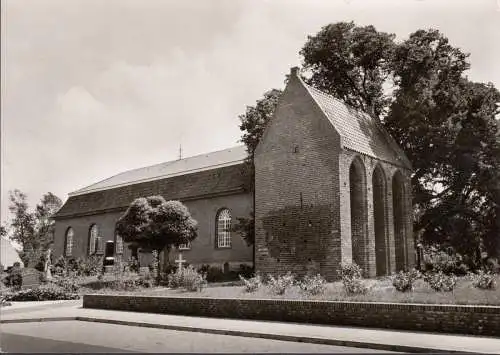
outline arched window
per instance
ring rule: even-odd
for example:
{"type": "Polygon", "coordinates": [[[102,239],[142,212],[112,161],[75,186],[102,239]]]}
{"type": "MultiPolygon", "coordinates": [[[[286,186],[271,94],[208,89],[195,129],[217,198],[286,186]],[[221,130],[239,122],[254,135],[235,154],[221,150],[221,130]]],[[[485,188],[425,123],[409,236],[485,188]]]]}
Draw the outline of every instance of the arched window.
{"type": "Polygon", "coordinates": [[[216,230],[217,244],[216,244],[218,248],[227,248],[231,247],[231,214],[229,209],[221,209],[217,215],[216,224],[216,230]]]}
{"type": "Polygon", "coordinates": [[[352,251],[352,261],[357,264],[364,270],[365,274],[368,274],[368,270],[367,249],[368,245],[367,240],[367,208],[366,173],[365,166],[360,158],[356,157],[351,164],[349,171],[350,197],[351,231],[352,251]]]}
{"type": "Polygon", "coordinates": [[[65,256],[67,257],[72,256],[73,243],[74,233],[73,229],[70,226],[67,230],[65,240],[65,256]]]}
{"type": "Polygon", "coordinates": [[[99,230],[98,226],[95,224],[93,224],[90,229],[89,234],[89,255],[93,255],[93,254],[101,252],[101,244],[99,230]]]}
{"type": "Polygon", "coordinates": [[[115,252],[118,256],[119,255],[123,254],[123,238],[117,233],[116,232],[115,248],[115,252]]]}
{"type": "Polygon", "coordinates": [[[405,218],[406,218],[407,211],[405,203],[406,193],[404,183],[404,176],[398,169],[393,176],[392,180],[393,210],[394,237],[395,245],[395,255],[396,271],[405,270],[407,263],[407,255],[405,218]]]}

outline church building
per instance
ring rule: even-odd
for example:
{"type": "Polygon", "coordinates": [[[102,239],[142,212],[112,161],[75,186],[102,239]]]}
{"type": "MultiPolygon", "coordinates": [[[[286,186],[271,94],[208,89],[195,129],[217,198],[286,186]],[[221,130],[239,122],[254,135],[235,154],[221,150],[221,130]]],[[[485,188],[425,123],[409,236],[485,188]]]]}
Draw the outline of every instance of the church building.
{"type": "Polygon", "coordinates": [[[94,254],[128,259],[132,255],[138,257],[142,265],[149,263],[150,254],[127,248],[115,230],[117,220],[135,198],[160,195],[169,200],[178,200],[184,203],[198,222],[198,236],[192,243],[170,252],[172,262],[180,257],[193,265],[216,265],[226,269],[238,269],[241,264],[254,265],[257,272],[277,274],[292,271],[300,275],[310,272],[320,273],[328,280],[337,279],[340,263],[354,261],[362,267],[365,277],[381,276],[414,266],[415,252],[412,229],[411,187],[410,183],[411,165],[404,153],[376,118],[347,106],[338,100],[305,84],[299,76],[297,67],[292,69],[288,82],[254,155],[255,173],[255,193],[248,192],[245,160],[248,156],[245,147],[240,146],[125,172],[69,194],[69,198],[55,216],[56,224],[54,254],[70,257],[85,257],[94,254]],[[231,230],[238,218],[249,218],[255,209],[255,246],[248,246],[241,236],[231,230]]]}

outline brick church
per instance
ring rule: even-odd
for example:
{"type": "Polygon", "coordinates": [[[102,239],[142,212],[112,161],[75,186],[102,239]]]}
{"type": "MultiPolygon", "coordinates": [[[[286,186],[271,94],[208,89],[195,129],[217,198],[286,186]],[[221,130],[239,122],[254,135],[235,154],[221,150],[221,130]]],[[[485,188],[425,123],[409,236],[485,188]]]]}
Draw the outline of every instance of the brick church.
{"type": "Polygon", "coordinates": [[[412,229],[411,187],[410,183],[411,165],[406,156],[377,119],[349,107],[340,101],[307,85],[300,79],[297,68],[292,68],[289,80],[254,155],[255,173],[255,196],[246,189],[245,161],[247,154],[244,145],[125,172],[69,194],[69,198],[55,216],[56,226],[54,249],[55,256],[84,257],[95,254],[125,259],[135,255],[143,265],[150,262],[150,253],[129,249],[115,232],[116,221],[135,198],[155,195],[182,201],[198,222],[198,237],[191,243],[169,253],[170,261],[181,258],[193,265],[211,264],[226,269],[239,268],[241,264],[251,265],[255,258],[255,270],[264,273],[279,273],[292,271],[300,275],[306,272],[318,272],[329,280],[336,279],[340,263],[354,261],[362,267],[366,277],[379,276],[413,266],[416,260],[412,229]],[[255,246],[247,246],[242,237],[230,229],[237,219],[250,217],[255,203],[255,246]]]}

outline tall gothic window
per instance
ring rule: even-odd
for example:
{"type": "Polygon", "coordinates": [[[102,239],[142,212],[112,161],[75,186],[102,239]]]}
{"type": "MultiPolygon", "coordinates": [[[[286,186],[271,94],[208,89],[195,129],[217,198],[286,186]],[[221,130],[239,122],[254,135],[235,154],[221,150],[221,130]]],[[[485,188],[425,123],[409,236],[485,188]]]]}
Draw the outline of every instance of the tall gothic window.
{"type": "Polygon", "coordinates": [[[231,214],[229,209],[221,209],[217,215],[216,230],[217,244],[216,244],[218,248],[227,248],[231,247],[231,214]]]}
{"type": "Polygon", "coordinates": [[[65,256],[70,257],[68,256],[72,256],[73,243],[74,233],[73,229],[70,227],[69,227],[66,233],[65,246],[65,256]]]}
{"type": "Polygon", "coordinates": [[[89,234],[89,255],[92,255],[97,253],[102,252],[101,244],[102,244],[100,239],[99,229],[97,225],[93,224],[90,229],[89,234]]]}

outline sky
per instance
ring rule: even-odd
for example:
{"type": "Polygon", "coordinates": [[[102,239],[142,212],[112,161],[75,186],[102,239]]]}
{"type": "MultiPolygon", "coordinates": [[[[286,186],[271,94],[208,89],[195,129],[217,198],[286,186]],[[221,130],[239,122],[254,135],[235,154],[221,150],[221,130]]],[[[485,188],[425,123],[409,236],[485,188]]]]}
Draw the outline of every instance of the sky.
{"type": "Polygon", "coordinates": [[[124,171],[178,158],[180,144],[185,157],[240,145],[239,116],[270,88],[282,88],[290,67],[301,65],[301,59],[298,53],[309,35],[315,35],[324,25],[341,21],[353,21],[358,25],[374,25],[378,30],[393,33],[401,40],[417,29],[436,28],[446,35],[453,45],[470,54],[471,69],[467,73],[472,81],[491,82],[500,87],[500,0],[175,0],[1,0],[1,222],[8,220],[9,190],[19,189],[27,194],[30,205],[34,206],[47,191],[53,192],[65,201],[68,193],[124,171]]]}

